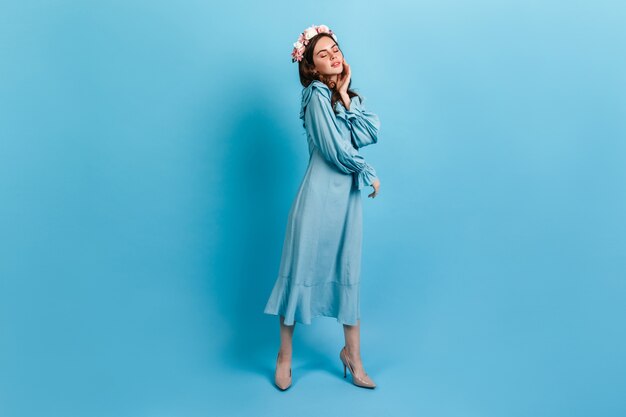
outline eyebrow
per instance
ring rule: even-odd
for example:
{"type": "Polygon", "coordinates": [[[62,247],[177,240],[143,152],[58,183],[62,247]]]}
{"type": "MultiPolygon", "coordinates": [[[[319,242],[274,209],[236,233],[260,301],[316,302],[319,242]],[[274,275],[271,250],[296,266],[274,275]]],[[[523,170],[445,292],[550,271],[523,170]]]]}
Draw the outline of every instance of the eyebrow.
{"type": "MultiPolygon", "coordinates": [[[[323,49],[319,51],[318,52],[316,55],[323,51],[328,51],[325,49],[323,49]]],[[[337,46],[336,42],[335,44],[332,45],[331,48],[335,46],[337,46]]]]}

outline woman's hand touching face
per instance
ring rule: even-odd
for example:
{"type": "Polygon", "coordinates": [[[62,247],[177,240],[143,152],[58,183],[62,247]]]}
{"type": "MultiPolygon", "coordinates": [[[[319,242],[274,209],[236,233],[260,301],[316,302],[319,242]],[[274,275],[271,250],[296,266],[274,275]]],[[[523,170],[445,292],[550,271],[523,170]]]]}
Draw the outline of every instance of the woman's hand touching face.
{"type": "Polygon", "coordinates": [[[350,67],[344,59],[343,64],[343,72],[339,75],[337,83],[337,89],[340,94],[347,94],[348,87],[350,83],[351,75],[351,71],[350,67]]]}

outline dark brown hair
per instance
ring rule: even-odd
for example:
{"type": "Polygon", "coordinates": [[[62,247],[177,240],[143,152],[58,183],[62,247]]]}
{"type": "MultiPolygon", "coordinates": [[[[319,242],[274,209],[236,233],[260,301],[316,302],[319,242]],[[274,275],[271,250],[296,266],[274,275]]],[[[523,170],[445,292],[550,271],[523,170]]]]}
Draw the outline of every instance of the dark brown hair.
{"type": "MultiPolygon", "coordinates": [[[[328,86],[331,91],[331,107],[335,110],[335,103],[341,99],[340,95],[334,82],[327,77],[319,73],[315,70],[315,66],[313,58],[313,53],[316,43],[324,36],[328,37],[337,43],[337,47],[339,47],[339,43],[335,41],[329,33],[319,33],[310,39],[304,50],[302,59],[299,63],[299,74],[301,84],[305,87],[309,86],[314,80],[319,80],[328,86]]],[[[350,85],[353,83],[351,78],[347,91],[349,98],[359,95],[350,89],[350,85]]],[[[343,76],[345,72],[345,68],[341,75],[343,76]]]]}

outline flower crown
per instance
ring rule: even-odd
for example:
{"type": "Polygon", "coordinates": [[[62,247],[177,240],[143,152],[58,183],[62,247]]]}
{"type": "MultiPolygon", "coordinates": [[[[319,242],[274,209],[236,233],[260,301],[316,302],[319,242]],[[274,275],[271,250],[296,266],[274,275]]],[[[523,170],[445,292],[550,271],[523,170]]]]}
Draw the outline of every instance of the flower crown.
{"type": "Polygon", "coordinates": [[[325,25],[313,25],[303,31],[299,36],[297,40],[294,44],[294,48],[291,55],[292,57],[292,62],[301,61],[303,58],[304,51],[309,42],[311,38],[320,33],[329,33],[336,42],[338,37],[325,25]]]}

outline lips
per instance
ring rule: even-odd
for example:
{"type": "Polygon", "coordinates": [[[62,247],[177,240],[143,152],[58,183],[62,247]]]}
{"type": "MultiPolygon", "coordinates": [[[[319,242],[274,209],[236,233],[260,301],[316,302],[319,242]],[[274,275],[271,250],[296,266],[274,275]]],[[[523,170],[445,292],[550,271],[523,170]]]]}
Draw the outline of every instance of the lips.
{"type": "Polygon", "coordinates": [[[333,67],[337,67],[342,63],[338,62],[331,65],[333,67]]]}

